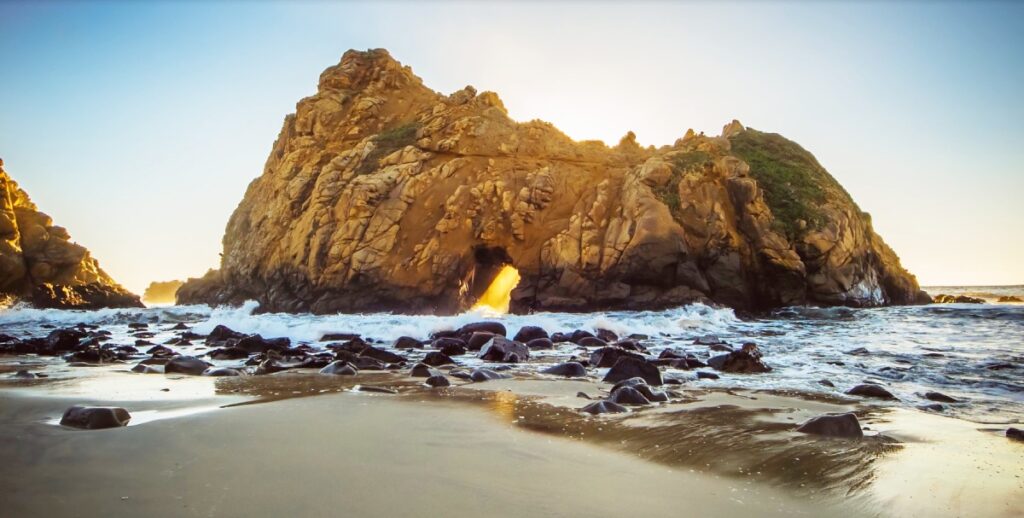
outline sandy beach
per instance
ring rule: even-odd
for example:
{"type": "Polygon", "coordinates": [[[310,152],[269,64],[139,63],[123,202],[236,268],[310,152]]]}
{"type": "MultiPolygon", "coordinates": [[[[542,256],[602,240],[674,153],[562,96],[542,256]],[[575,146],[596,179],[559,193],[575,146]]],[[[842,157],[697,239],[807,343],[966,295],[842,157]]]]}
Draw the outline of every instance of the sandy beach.
{"type": "Polygon", "coordinates": [[[575,380],[511,379],[431,390],[404,376],[381,373],[354,379],[290,372],[267,376],[223,379],[136,375],[114,367],[98,367],[77,378],[4,383],[0,396],[0,422],[6,439],[0,447],[5,514],[12,516],[280,516],[405,516],[474,514],[492,516],[608,516],[678,513],[695,516],[1021,516],[1024,509],[1024,445],[999,437],[996,429],[914,411],[874,409],[851,402],[756,391],[681,390],[686,401],[621,416],[584,416],[576,392],[599,394],[602,383],[575,380]],[[870,435],[859,441],[807,437],[791,429],[810,415],[847,410],[858,411],[870,435]],[[118,405],[133,412],[130,427],[106,430],[75,430],[55,424],[72,404],[118,405]],[[396,394],[363,391],[365,386],[387,387],[396,394]]]}

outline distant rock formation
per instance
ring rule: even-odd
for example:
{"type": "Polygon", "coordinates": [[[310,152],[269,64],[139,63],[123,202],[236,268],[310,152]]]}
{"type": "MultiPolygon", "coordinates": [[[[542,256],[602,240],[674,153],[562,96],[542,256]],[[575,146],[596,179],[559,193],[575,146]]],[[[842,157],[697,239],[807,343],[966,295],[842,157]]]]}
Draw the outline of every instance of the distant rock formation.
{"type": "Polygon", "coordinates": [[[155,281],[151,282],[144,292],[142,298],[145,302],[153,304],[161,304],[168,303],[173,304],[176,300],[176,292],[182,285],[184,281],[176,280],[169,281],[155,281]]]}
{"type": "Polygon", "coordinates": [[[142,307],[141,301],[114,281],[84,247],[70,241],[70,236],[65,228],[53,225],[52,218],[38,210],[28,196],[4,170],[0,159],[0,294],[30,301],[35,307],[70,309],[94,309],[104,307],[142,307]]]}
{"type": "Polygon", "coordinates": [[[188,282],[178,291],[179,302],[236,303],[256,298],[267,311],[375,311],[451,313],[470,308],[504,264],[517,268],[522,280],[512,293],[511,311],[662,308],[702,300],[753,310],[800,304],[867,306],[923,302],[929,298],[873,229],[870,218],[805,149],[783,137],[750,129],[733,120],[717,138],[691,132],[671,146],[641,148],[631,132],[612,149],[596,141],[574,142],[546,121],[513,122],[496,94],[467,87],[448,96],[429,90],[413,72],[379,50],[346,52],[340,63],[322,72],[317,93],[298,102],[296,113],[287,117],[262,174],[252,182],[227,225],[221,269],[188,282]]]}

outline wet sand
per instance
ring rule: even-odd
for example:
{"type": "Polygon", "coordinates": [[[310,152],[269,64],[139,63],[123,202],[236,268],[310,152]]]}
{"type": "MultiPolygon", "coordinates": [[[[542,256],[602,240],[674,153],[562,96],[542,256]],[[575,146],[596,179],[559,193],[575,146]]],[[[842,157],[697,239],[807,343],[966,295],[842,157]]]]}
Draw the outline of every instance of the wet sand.
{"type": "Polygon", "coordinates": [[[216,379],[197,377],[129,374],[121,366],[79,370],[78,377],[0,384],[0,481],[5,489],[2,508],[8,516],[337,516],[483,515],[488,516],[591,516],[677,514],[692,516],[1024,516],[1024,445],[999,436],[998,429],[916,411],[875,408],[853,401],[781,392],[708,390],[683,385],[676,401],[624,415],[589,417],[575,411],[588,401],[575,396],[580,391],[596,396],[609,386],[594,381],[525,377],[432,390],[403,375],[368,373],[353,378],[290,372],[267,376],[216,379]],[[68,429],[54,424],[66,407],[83,403],[125,406],[134,416],[127,428],[87,431],[68,429]],[[796,424],[815,414],[853,410],[870,429],[862,441],[823,439],[793,432],[796,424]],[[357,385],[388,386],[398,394],[359,392],[357,385]]]}

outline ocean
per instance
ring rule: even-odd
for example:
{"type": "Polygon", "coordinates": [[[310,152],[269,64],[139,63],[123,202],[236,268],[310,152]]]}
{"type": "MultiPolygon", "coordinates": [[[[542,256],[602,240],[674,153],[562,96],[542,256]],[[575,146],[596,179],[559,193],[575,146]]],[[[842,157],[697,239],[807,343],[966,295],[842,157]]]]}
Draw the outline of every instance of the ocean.
{"type": "MultiPolygon", "coordinates": [[[[712,334],[735,347],[746,342],[756,342],[772,372],[761,374],[722,374],[718,380],[699,380],[700,385],[714,388],[772,389],[837,395],[862,382],[882,384],[899,399],[877,404],[916,407],[931,403],[923,393],[936,390],[960,401],[944,405],[944,414],[980,423],[1024,423],[1024,304],[994,302],[1004,295],[1024,298],[1024,286],[926,288],[931,294],[943,293],[986,298],[987,304],[940,304],[862,309],[793,307],[758,316],[739,316],[732,310],[697,304],[661,311],[614,311],[595,313],[540,313],[529,315],[492,314],[480,310],[453,316],[418,316],[383,314],[322,315],[258,313],[255,301],[239,307],[177,306],[89,311],[42,310],[19,306],[0,310],[0,332],[22,338],[44,336],[55,328],[85,323],[111,331],[111,344],[134,344],[136,339],[128,323],[147,323],[154,336],[148,340],[159,345],[177,335],[170,327],[181,322],[191,325],[193,331],[204,335],[220,324],[244,333],[258,333],[267,338],[286,336],[295,344],[307,343],[317,349],[327,344],[319,340],[327,333],[351,332],[386,348],[401,335],[424,339],[432,333],[483,319],[502,321],[512,336],[523,325],[539,325],[549,332],[606,329],[621,335],[644,334],[650,355],[656,356],[667,347],[693,353],[703,360],[717,353],[694,343],[697,338],[712,334]]],[[[576,344],[564,343],[527,366],[538,369],[582,353],[576,344]]],[[[52,377],[74,377],[79,370],[67,367],[63,359],[41,357],[32,361],[47,363],[52,377]]],[[[668,368],[664,375],[697,384],[695,372],[668,368]]],[[[200,355],[208,351],[198,340],[194,346],[171,347],[184,354],[200,355]]],[[[469,354],[457,358],[467,368],[485,363],[469,354]]],[[[401,351],[416,360],[426,351],[401,351]]],[[[213,361],[223,365],[237,365],[238,361],[213,361]]]]}

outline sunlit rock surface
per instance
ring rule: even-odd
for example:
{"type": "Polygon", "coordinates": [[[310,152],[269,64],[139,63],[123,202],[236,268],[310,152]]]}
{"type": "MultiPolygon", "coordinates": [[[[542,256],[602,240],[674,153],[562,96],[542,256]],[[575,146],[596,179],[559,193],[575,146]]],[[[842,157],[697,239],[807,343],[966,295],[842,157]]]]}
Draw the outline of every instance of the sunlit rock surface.
{"type": "Polygon", "coordinates": [[[511,294],[511,311],[663,308],[702,299],[749,310],[805,303],[859,306],[914,303],[928,299],[891,249],[873,232],[870,218],[806,150],[780,136],[752,130],[734,121],[715,137],[689,132],[671,146],[641,148],[631,132],[612,148],[598,142],[575,142],[545,121],[513,122],[496,94],[467,88],[446,96],[427,88],[413,72],[380,50],[346,52],[340,63],[322,72],[317,93],[298,102],[296,113],[287,117],[262,174],[252,182],[227,225],[221,269],[187,282],[178,293],[179,302],[237,303],[256,298],[264,311],[342,311],[455,312],[472,307],[506,264],[514,267],[522,278],[511,294]]]}
{"type": "Polygon", "coordinates": [[[35,306],[69,309],[92,309],[104,307],[142,307],[139,298],[119,285],[102,269],[86,248],[71,241],[67,229],[55,225],[49,216],[39,211],[29,197],[4,170],[0,159],[0,294],[29,301],[35,306]]]}

